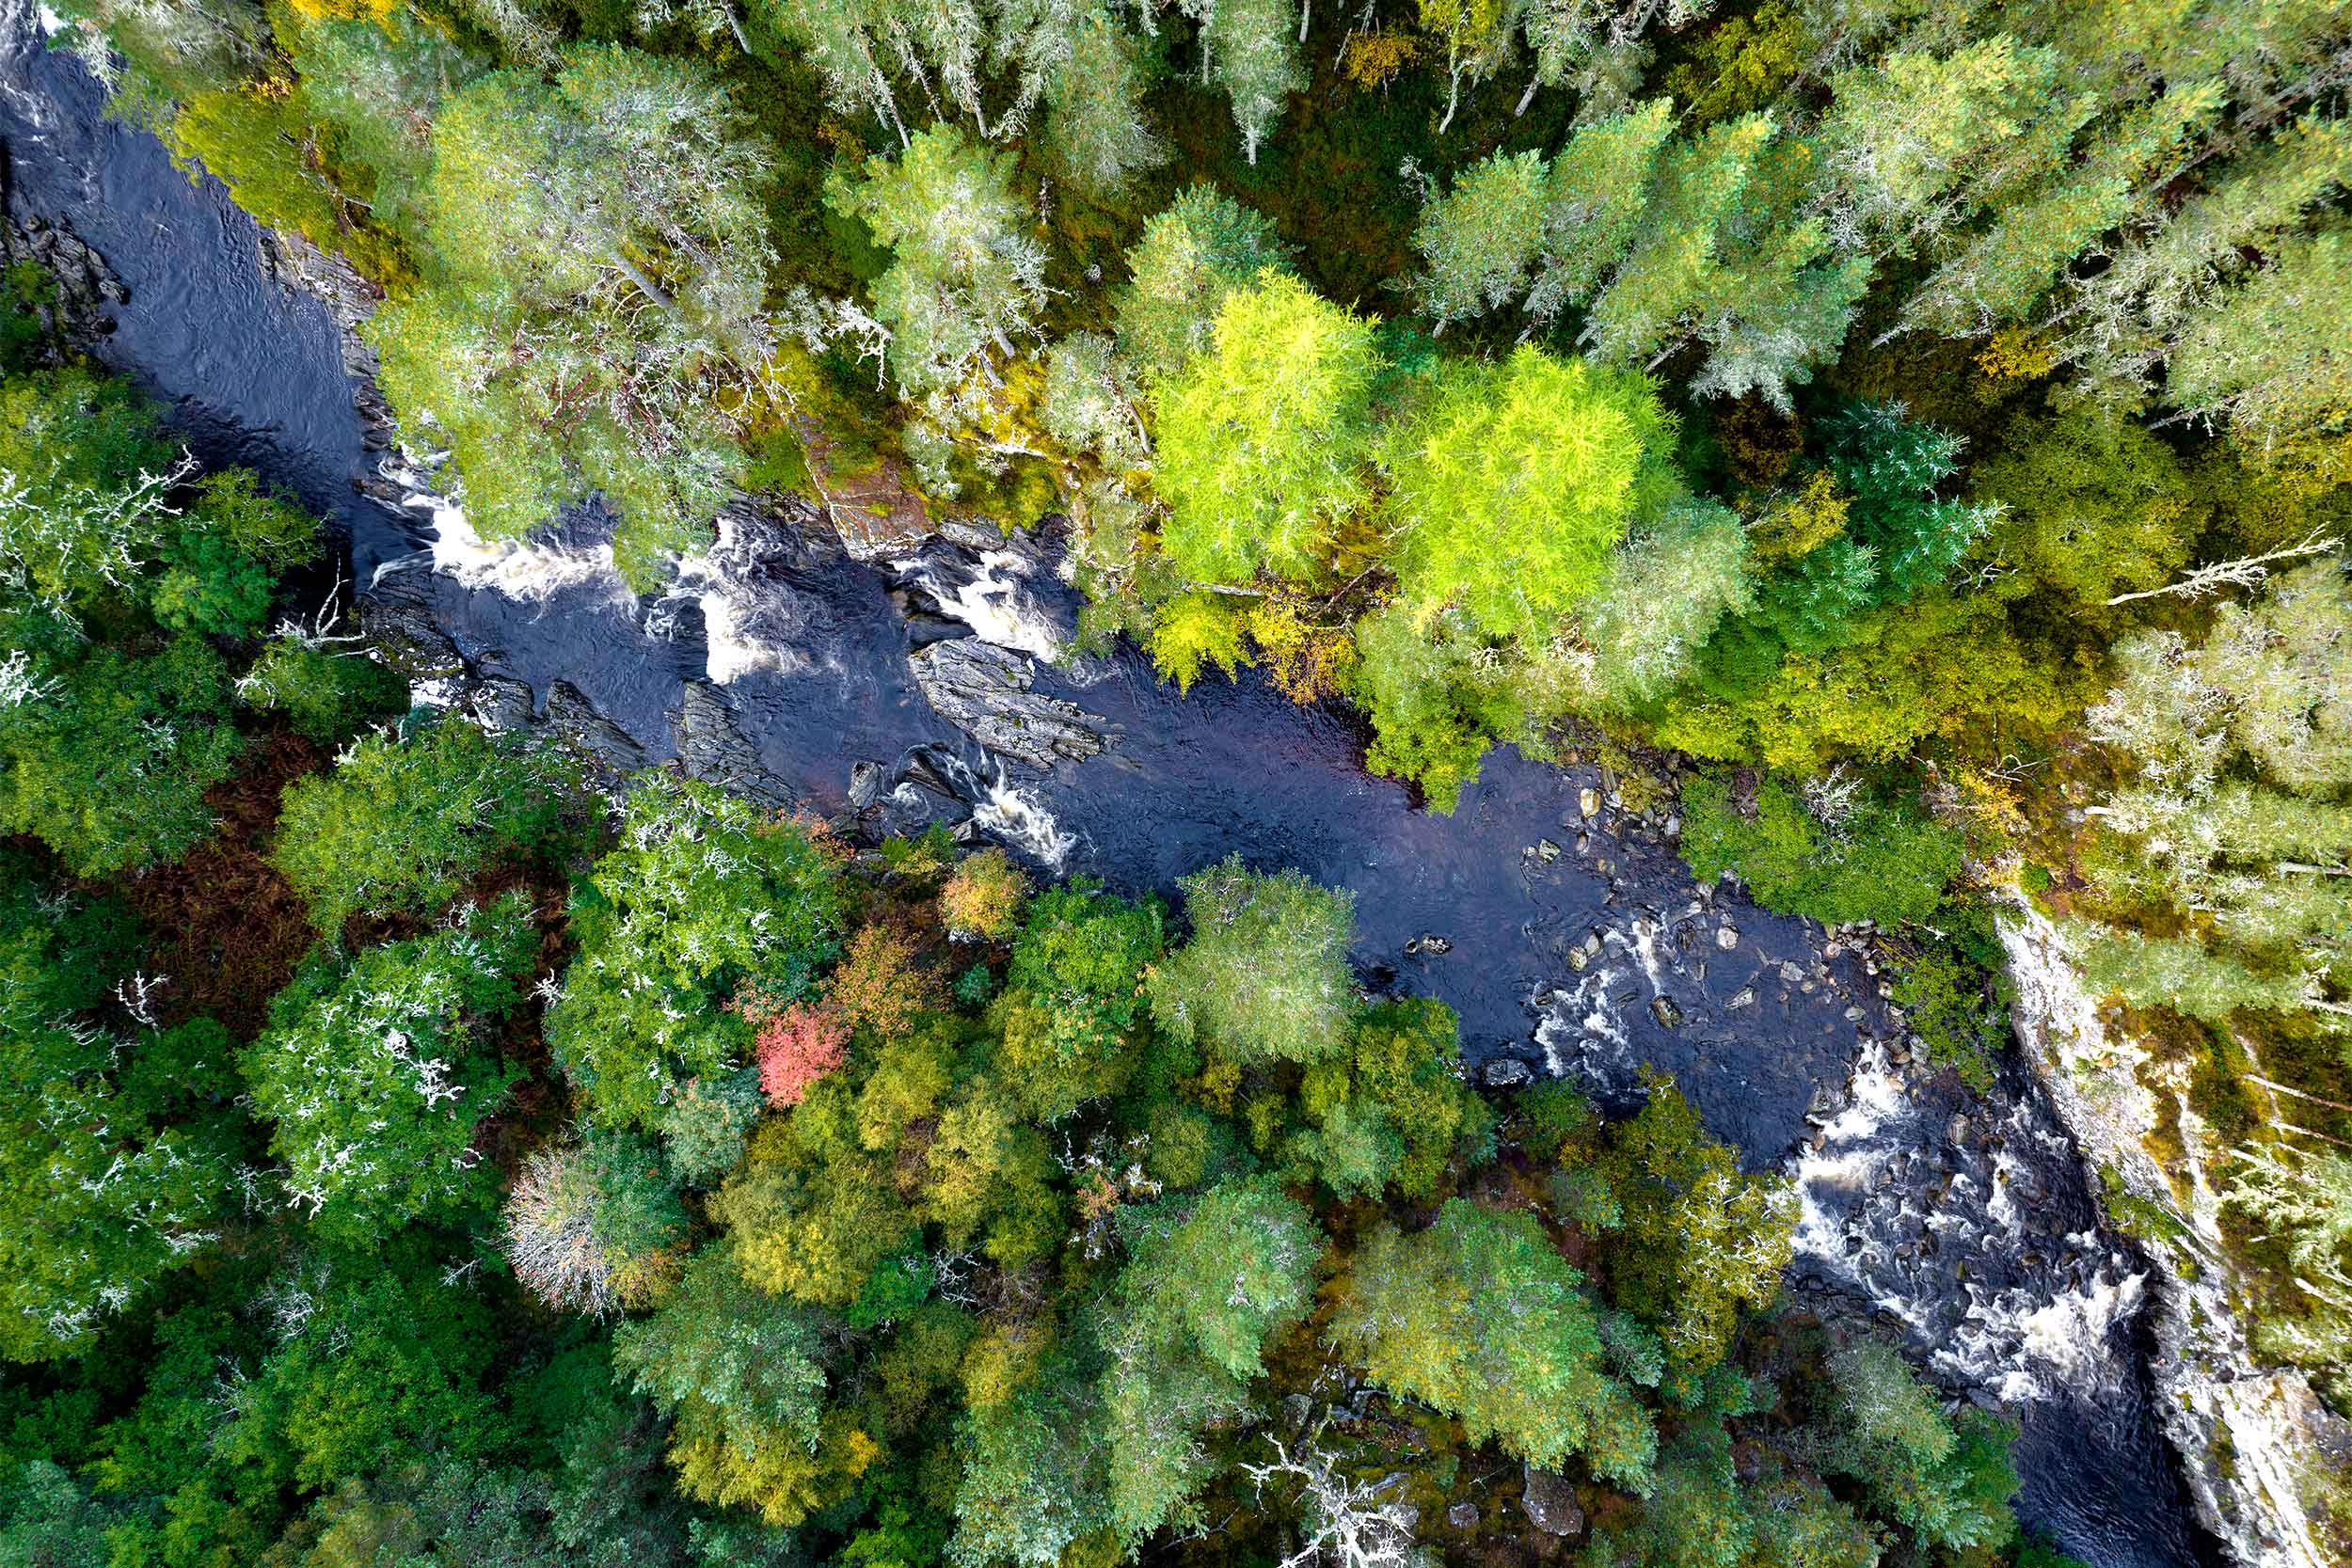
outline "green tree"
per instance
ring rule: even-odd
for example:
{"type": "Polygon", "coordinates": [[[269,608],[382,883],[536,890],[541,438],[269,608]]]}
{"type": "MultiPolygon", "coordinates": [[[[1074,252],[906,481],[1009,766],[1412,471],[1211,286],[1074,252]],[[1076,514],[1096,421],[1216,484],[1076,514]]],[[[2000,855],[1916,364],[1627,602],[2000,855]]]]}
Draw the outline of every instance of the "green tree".
{"type": "Polygon", "coordinates": [[[1247,1385],[1263,1373],[1263,1348],[1271,1336],[1305,1316],[1323,1240],[1311,1213],[1268,1180],[1223,1182],[1198,1199],[1175,1199],[1120,1215],[1120,1230],[1132,1253],[1107,1304],[1101,1334],[1108,1364],[1103,1377],[1102,1401],[1107,1435],[1109,1520],[1125,1541],[1138,1541],[1168,1524],[1194,1520],[1193,1496],[1214,1469],[1200,1435],[1204,1426],[1248,1409],[1247,1385]]]}
{"type": "Polygon", "coordinates": [[[1198,580],[1245,583],[1263,571],[1295,580],[1316,574],[1342,518],[1364,494],[1359,464],[1369,438],[1369,397],[1379,360],[1370,324],[1282,274],[1262,274],[1252,285],[1228,293],[1216,314],[1213,345],[1165,386],[1155,400],[1156,484],[1170,509],[1163,546],[1179,567],[1198,580]]]}
{"type": "Polygon", "coordinates": [[[808,1308],[756,1291],[745,1282],[728,1247],[715,1244],[697,1251],[675,1294],[650,1316],[623,1323],[614,1333],[613,1364],[616,1373],[673,1418],[672,1449],[732,1450],[749,1465],[762,1449],[788,1446],[812,1453],[818,1448],[820,1407],[826,1388],[825,1346],[818,1323],[808,1308]]]}
{"type": "Polygon", "coordinates": [[[1373,1381],[1459,1418],[1471,1442],[1494,1439],[1508,1452],[1540,1467],[1557,1467],[1569,1454],[1583,1453],[1596,1473],[1637,1488],[1648,1473],[1655,1440],[1645,1414],[1605,1368],[1597,1317],[1581,1275],[1562,1259],[1534,1219],[1523,1211],[1498,1212],[1457,1198],[1447,1201],[1430,1228],[1407,1235],[1384,1223],[1367,1237],[1353,1260],[1329,1327],[1334,1344],[1360,1358],[1373,1381]]]}
{"type": "Polygon", "coordinates": [[[1009,1081],[1035,1117],[1056,1121],[1088,1100],[1115,1090],[1132,1059],[1129,1033],[1146,1011],[1146,972],[1164,947],[1163,914],[1156,901],[1130,904],[1082,879],[1054,888],[1033,899],[1008,972],[998,1060],[1009,1081]]]}
{"type": "Polygon", "coordinates": [[[1301,1108],[1312,1125],[1296,1136],[1295,1150],[1340,1198],[1378,1197],[1391,1183],[1406,1197],[1427,1197],[1458,1150],[1473,1150],[1492,1127],[1492,1112],[1462,1080],[1455,1016],[1441,1001],[1416,998],[1373,1005],[1356,1014],[1343,1053],[1309,1065],[1299,1090],[1301,1108]]]}
{"type": "Polygon", "coordinates": [[[1355,989],[1346,953],[1353,934],[1352,895],[1317,887],[1296,873],[1249,873],[1235,856],[1180,879],[1193,937],[1152,969],[1150,983],[1152,1015],[1163,1030],[1184,1041],[1200,1038],[1222,1053],[1246,1064],[1274,1059],[1311,1062],[1341,1049],[1355,989]]]}
{"type": "Polygon", "coordinates": [[[494,1183],[470,1147],[478,1124],[496,1110],[514,1076],[499,1062],[494,1032],[537,953],[538,933],[520,896],[510,894],[486,909],[466,908],[449,929],[361,952],[347,967],[322,957],[272,1003],[269,1026],[239,1059],[257,1112],[272,1125],[272,1150],[287,1165],[286,1186],[319,1233],[357,1244],[436,1210],[485,1199],[494,1183]]]}
{"type": "Polygon", "coordinates": [[[1422,311],[1434,319],[1438,334],[1454,322],[1477,318],[1524,299],[1532,283],[1532,271],[1540,257],[1550,194],[1549,171],[1542,153],[1531,150],[1514,154],[1493,153],[1457,177],[1451,191],[1425,203],[1412,238],[1426,268],[1414,283],[1422,311]]]}
{"type": "Polygon", "coordinates": [[[1549,638],[1572,606],[1596,588],[1611,553],[1634,519],[1657,512],[1677,483],[1667,457],[1675,428],[1646,379],[1522,345],[1500,367],[1457,360],[1441,374],[1434,396],[1411,421],[1384,434],[1380,451],[1402,535],[1395,568],[1406,598],[1423,617],[1442,607],[1457,607],[1486,636],[1534,645],[1549,638]]]}
{"type": "Polygon", "coordinates": [[[1678,1379],[1689,1380],[1720,1363],[1729,1347],[1740,1307],[1762,1307],[1775,1296],[1791,1251],[1797,1211],[1795,1194],[1784,1179],[1743,1175],[1731,1149],[1708,1137],[1687,1101],[1668,1083],[1654,1083],[1641,1114],[1610,1129],[1607,1153],[1594,1164],[1617,1208],[1620,1243],[1611,1250],[1611,1293],[1616,1304],[1657,1327],[1664,1342],[1669,1368],[1678,1379]]]}
{"type": "Polygon", "coordinates": [[[619,845],[601,857],[575,894],[569,915],[579,948],[548,1016],[547,1035],[558,1063],[580,1088],[596,1119],[610,1126],[646,1125],[683,1080],[720,1074],[739,1064],[750,1042],[748,1026],[723,1006],[740,986],[762,986],[784,997],[813,985],[819,965],[831,958],[840,919],[834,866],[801,828],[710,786],[656,773],[641,778],[624,808],[619,845]]]}
{"type": "Polygon", "coordinates": [[[875,314],[890,330],[888,361],[903,395],[922,395],[958,383],[992,356],[1009,359],[1013,338],[1033,335],[1035,316],[1044,301],[1044,251],[1032,235],[1029,216],[1013,196],[1014,158],[976,143],[957,127],[923,131],[894,159],[869,159],[858,183],[837,179],[828,189],[828,205],[864,222],[893,259],[871,291],[875,314]]]}
{"type": "MultiPolygon", "coordinates": [[[[111,1314],[125,1310],[171,1270],[199,1257],[224,1219],[237,1151],[233,1131],[217,1117],[185,1116],[186,1108],[147,1092],[117,1064],[136,1050],[88,1022],[126,966],[129,933],[118,912],[42,888],[20,855],[0,857],[0,1356],[36,1362],[86,1351],[111,1314]]],[[[196,1091],[207,1074],[206,1064],[184,1062],[171,1089],[196,1091]]]]}
{"type": "Polygon", "coordinates": [[[1964,1406],[1956,1420],[1945,1418],[1931,1392],[1892,1349],[1867,1340],[1833,1354],[1829,1366],[1837,1395],[1837,1415],[1819,1441],[1817,1459],[1823,1469],[1858,1478],[1875,1508],[1908,1528],[1923,1544],[1958,1550],[2004,1546],[2015,1536],[2016,1525],[2006,1505],[2018,1481],[2007,1457],[2016,1428],[1996,1417],[1964,1406]]]}
{"type": "Polygon", "coordinates": [[[1181,0],[1182,10],[1196,23],[1200,46],[1202,79],[1228,93],[1236,127],[1241,131],[1247,161],[1254,166],[1260,148],[1283,111],[1287,95],[1305,86],[1286,0],[1181,0]]]}
{"type": "Polygon", "coordinates": [[[453,715],[421,726],[383,731],[356,742],[330,771],[295,780],[285,791],[272,863],[309,904],[313,921],[324,933],[339,933],[353,916],[433,916],[448,907],[468,882],[502,859],[547,847],[581,792],[580,769],[561,752],[510,735],[496,735],[453,715]]]}
{"type": "Polygon", "coordinates": [[[1264,268],[1285,268],[1289,250],[1277,238],[1271,219],[1206,184],[1192,184],[1145,224],[1141,237],[1126,255],[1131,283],[1116,295],[1118,345],[1121,355],[1149,379],[1172,376],[1212,345],[1216,320],[1228,296],[1249,285],[1264,268]]]}
{"type": "Polygon", "coordinates": [[[366,329],[383,362],[382,385],[405,421],[444,435],[465,483],[469,519],[490,537],[520,537],[563,505],[599,492],[625,518],[614,546],[624,574],[647,588],[664,554],[692,546],[745,473],[737,440],[747,416],[766,403],[773,334],[763,309],[771,250],[759,190],[771,156],[721,87],[697,66],[603,44],[567,49],[551,84],[536,70],[493,72],[448,97],[436,118],[427,238],[437,270],[432,287],[394,301],[366,329]]]}
{"type": "Polygon", "coordinates": [[[211,832],[215,821],[204,792],[228,776],[243,743],[230,723],[230,690],[220,656],[192,636],[176,637],[151,655],[130,655],[110,646],[77,643],[56,629],[19,622],[21,640],[0,665],[0,827],[43,839],[77,875],[105,878],[176,857],[211,832]]]}
{"type": "Polygon", "coordinates": [[[1733,872],[1764,907],[1833,925],[1868,919],[1887,927],[1929,918],[1943,900],[1944,889],[1961,867],[1959,835],[1898,805],[1862,803],[1825,824],[1799,795],[1773,779],[1763,780],[1744,810],[1723,782],[1696,775],[1684,786],[1681,853],[1696,878],[1708,882],[1733,872]]]}

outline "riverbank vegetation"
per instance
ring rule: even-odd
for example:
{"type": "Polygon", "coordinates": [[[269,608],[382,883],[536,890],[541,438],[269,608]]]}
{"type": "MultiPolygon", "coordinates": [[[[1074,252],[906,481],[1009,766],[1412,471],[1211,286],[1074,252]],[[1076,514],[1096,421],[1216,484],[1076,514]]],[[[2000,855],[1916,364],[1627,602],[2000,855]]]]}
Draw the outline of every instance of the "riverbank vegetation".
{"type": "Polygon", "coordinates": [[[13,828],[0,879],[0,1560],[32,1568],[465,1568],[1109,1563],[1144,1553],[1188,1561],[1548,1561],[1572,1538],[1594,1565],[1790,1568],[2017,1561],[2008,1423],[1969,1406],[1950,1414],[1893,1350],[1780,1301],[1796,1208],[1784,1178],[1747,1174],[1662,1078],[1637,1115],[1609,1122],[1565,1083],[1494,1105],[1465,1084],[1447,1006],[1359,989],[1349,895],[1227,861],[1182,879],[1174,904],[1028,878],[997,849],[965,855],[942,832],[860,849],[822,818],[782,815],[660,770],[601,796],[564,751],[406,702],[330,624],[300,618],[310,522],[241,476],[188,473],[135,393],[83,368],[17,366],[0,383],[6,610],[18,635],[0,735],[13,828]],[[191,626],[182,605],[233,603],[191,626]]]}
{"type": "MultiPolygon", "coordinates": [[[[1120,6],[778,0],[235,0],[210,6],[69,0],[64,36],[115,83],[118,105],[263,220],[346,256],[385,295],[365,333],[407,437],[448,452],[475,527],[512,538],[592,493],[616,512],[622,569],[650,590],[739,490],[799,488],[853,533],[926,512],[1062,531],[1092,640],[1131,637],[1175,684],[1246,678],[1365,715],[1370,766],[1453,810],[1492,747],[1683,753],[1685,854],[1780,910],[1875,927],[1929,1055],[1985,1083],[2002,1033],[1995,907],[2049,914],[2150,1058],[2147,1137],[2178,1224],[2216,1195],[2263,1347],[2352,1409],[2352,791],[2345,632],[2346,23],[2320,0],[1908,6],[1795,0],[1120,6]]],[[[249,488],[191,493],[113,389],[56,369],[7,418],[17,507],[84,519],[72,545],[26,531],[9,590],[27,607],[10,689],[0,818],[81,878],[170,863],[199,844],[240,763],[230,679],[299,541],[249,488]],[[44,418],[88,430],[66,456],[38,447],[44,418]]],[[[552,1016],[555,1061],[600,1096],[599,1137],[657,1137],[649,1107],[705,1101],[747,1128],[757,1107],[712,1075],[762,1038],[762,1073],[814,1096],[868,1026],[804,1010],[818,958],[755,997],[729,991],[746,937],[705,925],[705,900],[760,896],[795,930],[835,919],[814,848],[763,839],[691,888],[656,871],[658,843],[704,829],[631,818],[648,862],[602,872],[569,926],[586,969],[552,1016]]],[[[274,853],[327,937],[398,932],[465,882],[457,847],[526,843],[564,784],[532,771],[514,821],[372,837],[362,804],[304,795],[321,841],[274,853]]],[[[1070,1008],[999,1000],[1009,1126],[1120,1093],[1116,1047],[1157,1002],[1108,989],[1070,1008]]],[[[286,636],[235,677],[278,726],[274,767],[343,737],[319,682],[372,679],[315,639],[286,636]]],[[[468,741],[426,740],[424,762],[361,761],[420,814],[442,770],[537,768],[468,741]]],[[[770,1188],[882,1207],[826,1153],[778,1140],[770,1188]]],[[[955,927],[997,942],[1019,927],[1001,875],[951,898],[955,927]]],[[[1167,939],[1144,911],[1080,911],[1066,918],[1132,958],[1167,939]]],[[[808,1269],[875,1227],[849,1223],[749,1266],[808,1269]]],[[[1014,1449],[1086,1425],[1072,1392],[1035,1408],[1014,1449]]],[[[1195,1050],[1215,1006],[1207,992],[1151,1028],[1195,1050]]],[[[1353,1114],[1295,1129],[1373,1158],[1353,1114]]]]}

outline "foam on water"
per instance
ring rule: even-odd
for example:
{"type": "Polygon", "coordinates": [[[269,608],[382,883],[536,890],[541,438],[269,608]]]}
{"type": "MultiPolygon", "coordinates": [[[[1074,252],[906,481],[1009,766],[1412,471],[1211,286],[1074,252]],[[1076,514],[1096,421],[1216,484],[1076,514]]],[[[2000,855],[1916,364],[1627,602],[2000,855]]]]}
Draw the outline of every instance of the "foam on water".
{"type": "Polygon", "coordinates": [[[942,570],[935,562],[919,557],[899,558],[892,562],[895,569],[919,584],[940,607],[942,612],[967,625],[982,641],[1053,662],[1062,651],[1057,628],[1040,610],[1026,585],[1032,563],[1024,556],[1010,549],[980,550],[972,560],[969,578],[942,570]]]}
{"type": "Polygon", "coordinates": [[[647,627],[657,635],[671,635],[676,605],[691,600],[701,610],[707,645],[707,674],[714,684],[728,685],[757,670],[796,675],[815,668],[807,654],[782,637],[768,635],[767,594],[754,575],[761,545],[736,515],[721,513],[711,550],[679,560],[673,585],[648,613],[647,627]]]}
{"type": "MultiPolygon", "coordinates": [[[[432,461],[403,457],[386,460],[379,473],[400,490],[403,509],[427,515],[434,533],[429,548],[432,568],[470,590],[491,589],[521,603],[544,604],[563,592],[585,585],[602,587],[611,605],[633,613],[636,598],[620,576],[610,542],[580,547],[539,541],[485,539],[469,521],[459,499],[436,492],[432,461]]],[[[375,578],[408,565],[408,557],[378,567],[375,578]]]]}

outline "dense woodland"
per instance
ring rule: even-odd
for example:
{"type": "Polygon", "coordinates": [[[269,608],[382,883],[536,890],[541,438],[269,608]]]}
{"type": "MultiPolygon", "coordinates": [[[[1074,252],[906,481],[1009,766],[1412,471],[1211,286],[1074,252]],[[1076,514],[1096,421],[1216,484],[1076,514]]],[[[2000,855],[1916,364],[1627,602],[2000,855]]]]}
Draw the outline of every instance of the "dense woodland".
{"type": "MultiPolygon", "coordinates": [[[[63,30],[136,120],[263,221],[345,255],[384,294],[363,331],[405,437],[448,453],[474,526],[511,538],[600,496],[630,582],[653,590],[737,494],[798,492],[861,531],[883,493],[932,514],[1064,531],[1094,642],[1131,638],[1173,683],[1250,677],[1365,715],[1371,765],[1450,811],[1497,743],[1544,757],[1597,745],[1638,791],[1645,754],[1683,752],[1682,852],[1778,911],[1876,926],[1897,1000],[1931,1057],[1980,1085],[2008,1037],[1992,923],[2003,904],[2052,915],[2182,1111],[2149,1144],[2179,1191],[2220,1190],[2261,1351],[2352,1405],[2352,601],[2344,95],[2352,20],[2326,1],[1375,0],[1357,8],[1016,0],[72,0],[63,30]]],[[[1941,1404],[1890,1352],[1780,1304],[1790,1201],[1709,1140],[1669,1083],[1614,1124],[1560,1085],[1492,1104],[1464,1086],[1441,1005],[1359,992],[1344,899],[1265,868],[1203,867],[1167,908],[926,840],[871,845],[660,775],[610,800],[564,754],[423,713],[318,601],[315,526],[246,475],[195,472],[136,395],[43,340],[40,277],[10,275],[0,404],[1,1051],[0,1462],[10,1476],[0,1560],[62,1564],[953,1563],[1515,1561],[1535,1549],[1519,1473],[1553,1473],[1591,1568],[2048,1561],[2013,1526],[2002,1423],[1941,1404]]],[[[2118,1217],[2153,1236],[2180,1219],[2143,1202],[2118,1217]]]]}

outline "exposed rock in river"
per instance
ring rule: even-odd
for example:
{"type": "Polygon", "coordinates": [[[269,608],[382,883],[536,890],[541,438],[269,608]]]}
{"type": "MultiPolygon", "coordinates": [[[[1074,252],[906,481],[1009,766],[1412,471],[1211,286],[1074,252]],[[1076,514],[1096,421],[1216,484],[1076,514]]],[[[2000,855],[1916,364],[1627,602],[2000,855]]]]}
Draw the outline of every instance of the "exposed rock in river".
{"type": "Polygon", "coordinates": [[[991,751],[1045,771],[1061,760],[1080,761],[1106,749],[1105,721],[1071,702],[1033,692],[1034,668],[1025,655],[969,637],[933,643],[910,653],[908,660],[923,693],[934,710],[991,751]]]}

